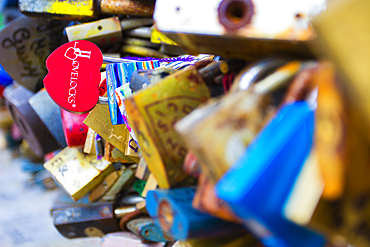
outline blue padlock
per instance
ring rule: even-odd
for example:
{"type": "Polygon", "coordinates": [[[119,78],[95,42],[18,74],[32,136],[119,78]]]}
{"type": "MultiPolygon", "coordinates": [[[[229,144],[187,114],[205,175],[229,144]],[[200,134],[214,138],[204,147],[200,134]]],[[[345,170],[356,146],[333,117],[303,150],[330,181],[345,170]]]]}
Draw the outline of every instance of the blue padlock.
{"type": "Polygon", "coordinates": [[[123,124],[125,123],[121,113],[119,109],[117,100],[115,96],[115,89],[129,82],[133,72],[140,69],[153,69],[159,67],[159,60],[155,61],[137,61],[120,63],[116,63],[108,64],[106,67],[107,88],[108,100],[110,115],[112,124],[115,125],[123,124]]]}
{"type": "Polygon", "coordinates": [[[5,87],[9,85],[13,82],[13,80],[0,64],[0,85],[1,85],[5,87]]]}
{"type": "Polygon", "coordinates": [[[148,192],[146,200],[146,209],[156,225],[161,227],[166,232],[176,239],[182,240],[194,238],[212,237],[244,232],[248,234],[246,230],[240,225],[222,220],[200,212],[196,210],[192,207],[192,203],[195,193],[195,188],[191,187],[185,187],[187,188],[182,188],[167,190],[154,190],[148,192]]]}
{"type": "Polygon", "coordinates": [[[243,219],[246,227],[262,240],[264,245],[274,247],[303,247],[322,246],[326,243],[324,237],[318,233],[295,224],[287,220],[283,215],[284,207],[296,180],[311,149],[313,136],[314,113],[305,102],[297,102],[283,107],[271,122],[249,146],[244,154],[216,185],[216,192],[219,197],[227,202],[236,214],[243,219]]]}

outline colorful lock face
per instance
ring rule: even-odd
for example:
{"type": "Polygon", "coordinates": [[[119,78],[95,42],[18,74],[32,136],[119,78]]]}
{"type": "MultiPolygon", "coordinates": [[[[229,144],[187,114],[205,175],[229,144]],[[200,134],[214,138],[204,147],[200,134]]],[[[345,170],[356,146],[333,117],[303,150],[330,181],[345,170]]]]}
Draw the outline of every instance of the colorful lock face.
{"type": "Polygon", "coordinates": [[[130,79],[133,72],[138,69],[153,69],[159,66],[159,61],[143,61],[141,62],[133,62],[112,64],[108,64],[106,68],[107,78],[107,89],[109,101],[109,105],[110,117],[113,125],[124,124],[125,122],[123,117],[118,106],[122,105],[122,101],[118,101],[121,99],[117,99],[115,95],[115,90],[125,84],[128,83],[130,79]]]}
{"type": "Polygon", "coordinates": [[[6,100],[5,104],[14,122],[17,126],[21,132],[23,137],[28,143],[33,152],[40,157],[43,157],[45,154],[61,148],[57,141],[53,136],[30,105],[29,100],[34,94],[22,86],[15,87],[11,86],[4,91],[4,96],[6,100]]]}
{"type": "Polygon", "coordinates": [[[201,213],[192,207],[192,202],[195,193],[195,189],[191,187],[186,188],[166,190],[157,190],[149,191],[146,199],[147,205],[146,207],[149,214],[154,220],[155,224],[159,226],[167,233],[177,239],[181,240],[191,238],[217,236],[233,233],[246,232],[241,225],[236,224],[220,220],[209,215],[201,213]]]}
{"type": "Polygon", "coordinates": [[[36,6],[31,0],[21,0],[19,3],[19,9],[22,13],[33,16],[47,16],[51,17],[60,16],[64,19],[79,20],[90,19],[95,17],[102,13],[121,15],[148,16],[152,16],[154,9],[154,2],[150,1],[122,1],[116,0],[112,1],[104,0],[97,3],[92,0],[83,0],[68,2],[60,2],[56,0],[40,0],[36,6]]]}
{"type": "Polygon", "coordinates": [[[53,101],[45,90],[41,90],[29,99],[29,103],[33,109],[42,121],[59,144],[62,149],[67,146],[65,138],[63,131],[62,121],[60,109],[53,101]]]}
{"type": "Polygon", "coordinates": [[[311,148],[313,132],[313,113],[305,102],[296,102],[283,108],[270,123],[250,145],[242,156],[216,185],[216,192],[220,198],[226,201],[237,215],[244,220],[244,224],[260,238],[265,245],[270,246],[323,246],[325,242],[324,237],[315,232],[294,224],[282,217],[286,200],[290,193],[296,179],[311,148]]]}
{"type": "Polygon", "coordinates": [[[85,114],[79,114],[71,113],[65,110],[61,109],[60,108],[61,113],[63,128],[64,133],[67,144],[70,147],[82,147],[85,143],[87,135],[88,130],[88,126],[85,124],[83,122],[88,115],[87,113],[85,114]]]}
{"type": "Polygon", "coordinates": [[[114,171],[114,167],[110,162],[103,160],[97,160],[95,155],[85,155],[81,153],[75,148],[71,148],[67,147],[50,160],[44,164],[45,169],[49,171],[55,179],[69,195],[73,200],[77,201],[100,183],[102,182],[107,175],[114,171]]]}
{"type": "Polygon", "coordinates": [[[44,18],[30,18],[25,16],[21,16],[1,29],[0,36],[0,50],[1,54],[0,63],[8,74],[21,85],[34,92],[36,92],[43,87],[42,80],[47,72],[45,65],[45,60],[50,53],[61,44],[66,41],[62,32],[68,22],[56,20],[51,21],[44,18]]]}
{"type": "Polygon", "coordinates": [[[114,210],[112,204],[105,203],[103,204],[91,205],[77,206],[70,203],[70,207],[57,208],[52,210],[52,216],[54,221],[54,225],[63,236],[67,238],[90,237],[103,237],[106,233],[119,231],[117,221],[115,217],[114,210]]]}
{"type": "Polygon", "coordinates": [[[110,18],[102,19],[97,21],[71,26],[66,28],[66,33],[69,41],[82,40],[87,40],[93,42],[101,47],[105,47],[115,45],[113,44],[121,43],[122,39],[122,34],[120,21],[118,17],[112,17],[110,18]]]}
{"type": "Polygon", "coordinates": [[[175,131],[173,125],[184,116],[188,114],[202,103],[210,98],[210,93],[201,76],[193,66],[190,66],[184,70],[179,71],[167,77],[160,82],[146,89],[138,92],[124,101],[128,115],[128,119],[130,126],[134,131],[143,156],[148,164],[149,170],[153,173],[161,188],[168,188],[173,185],[178,184],[189,178],[182,170],[183,161],[187,151],[183,142],[175,131]]]}
{"type": "Polygon", "coordinates": [[[99,48],[91,42],[84,40],[79,40],[66,43],[58,48],[50,55],[46,61],[46,66],[49,72],[44,79],[45,88],[53,100],[62,108],[68,111],[78,113],[85,113],[91,110],[96,104],[99,98],[99,90],[98,90],[101,80],[100,69],[103,62],[103,57],[99,48]]]}

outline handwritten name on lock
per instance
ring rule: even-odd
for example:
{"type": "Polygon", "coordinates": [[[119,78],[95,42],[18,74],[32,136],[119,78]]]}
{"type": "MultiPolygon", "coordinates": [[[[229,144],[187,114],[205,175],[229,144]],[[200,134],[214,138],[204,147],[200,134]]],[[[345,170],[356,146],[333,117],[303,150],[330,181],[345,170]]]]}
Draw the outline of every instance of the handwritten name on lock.
{"type": "Polygon", "coordinates": [[[48,55],[58,46],[66,40],[62,32],[68,22],[56,20],[48,21],[43,18],[30,18],[25,16],[21,16],[4,27],[0,32],[0,62],[2,65],[12,78],[30,90],[36,91],[43,87],[42,80],[47,72],[45,65],[45,61],[48,55]]]}
{"type": "Polygon", "coordinates": [[[103,57],[99,48],[91,42],[83,40],[79,40],[66,43],[58,48],[50,55],[46,61],[46,66],[49,72],[44,79],[44,84],[46,89],[50,96],[59,106],[68,111],[78,113],[84,113],[89,111],[97,104],[99,97],[99,86],[101,77],[100,68],[103,62],[103,57]]]}

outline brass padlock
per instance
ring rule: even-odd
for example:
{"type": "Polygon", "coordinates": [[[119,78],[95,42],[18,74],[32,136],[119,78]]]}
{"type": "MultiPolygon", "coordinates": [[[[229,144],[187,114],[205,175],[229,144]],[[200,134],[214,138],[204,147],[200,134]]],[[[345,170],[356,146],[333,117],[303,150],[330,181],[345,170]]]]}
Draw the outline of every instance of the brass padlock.
{"type": "Polygon", "coordinates": [[[44,164],[45,169],[49,171],[58,183],[60,184],[73,200],[77,201],[85,195],[101,182],[109,174],[114,171],[114,167],[110,162],[103,160],[97,160],[95,155],[85,155],[77,149],[67,147],[60,152],[50,160],[44,164]]]}

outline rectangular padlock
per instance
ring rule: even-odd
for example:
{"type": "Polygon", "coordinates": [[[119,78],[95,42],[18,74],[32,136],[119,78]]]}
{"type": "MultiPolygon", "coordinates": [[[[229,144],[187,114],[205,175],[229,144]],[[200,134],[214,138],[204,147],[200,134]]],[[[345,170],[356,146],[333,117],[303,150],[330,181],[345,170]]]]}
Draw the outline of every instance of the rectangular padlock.
{"type": "Polygon", "coordinates": [[[107,91],[109,100],[109,105],[110,117],[113,125],[123,124],[125,123],[118,106],[119,102],[115,95],[115,90],[125,84],[130,82],[129,81],[134,70],[146,68],[153,69],[159,66],[159,61],[142,61],[136,62],[118,63],[108,64],[106,68],[107,87],[107,91]]]}
{"type": "Polygon", "coordinates": [[[133,184],[134,180],[136,165],[133,165],[129,167],[124,169],[123,169],[119,178],[103,197],[102,200],[107,201],[111,201],[116,199],[117,194],[124,190],[128,188],[133,184]]]}
{"type": "Polygon", "coordinates": [[[196,190],[190,186],[185,188],[167,190],[157,190],[149,191],[148,195],[146,199],[147,205],[147,211],[154,221],[156,225],[160,226],[163,230],[175,239],[183,240],[187,239],[207,237],[241,233],[247,233],[247,231],[240,225],[228,222],[222,220],[200,212],[195,210],[191,205],[196,190]]]}
{"type": "Polygon", "coordinates": [[[114,167],[110,162],[103,160],[97,160],[94,155],[85,155],[81,153],[75,148],[71,148],[67,147],[50,160],[45,163],[44,166],[53,176],[56,180],[69,195],[73,200],[77,201],[85,195],[101,182],[109,174],[114,171],[114,167]]]}
{"type": "Polygon", "coordinates": [[[92,42],[96,44],[100,47],[108,47],[122,42],[122,34],[121,25],[120,21],[118,17],[109,17],[111,18],[102,19],[97,21],[76,25],[67,27],[65,30],[69,41],[82,40],[87,40],[92,42]]]}
{"type": "Polygon", "coordinates": [[[112,162],[119,162],[125,164],[132,164],[136,162],[127,156],[126,155],[111,144],[108,142],[106,142],[105,147],[105,159],[112,162]]]}
{"type": "Polygon", "coordinates": [[[179,184],[189,177],[182,170],[182,165],[186,151],[185,146],[179,135],[174,130],[173,125],[184,116],[188,114],[202,103],[210,98],[210,93],[201,76],[192,65],[181,71],[177,72],[168,76],[159,83],[138,92],[124,101],[130,126],[134,131],[143,156],[147,163],[150,171],[153,173],[159,184],[160,188],[168,188],[174,185],[179,184]]]}
{"type": "MultiPolygon", "coordinates": [[[[302,67],[301,63],[297,61],[293,61],[283,66],[270,75],[254,84],[250,85],[244,90],[239,90],[233,93],[230,93],[219,99],[208,103],[188,115],[176,123],[175,129],[180,135],[197,158],[202,168],[202,172],[206,174],[212,183],[216,183],[223,175],[241,156],[248,145],[255,137],[270,118],[272,117],[281,101],[278,96],[285,90],[291,79],[302,67]]],[[[248,85],[248,80],[243,81],[248,85]]]]}
{"type": "Polygon", "coordinates": [[[98,185],[93,189],[92,190],[89,196],[89,200],[90,202],[94,202],[98,200],[113,186],[117,179],[118,179],[119,175],[115,170],[114,172],[113,172],[105,177],[103,181],[103,182],[98,185]]]}
{"type": "Polygon", "coordinates": [[[122,217],[129,212],[135,211],[135,207],[127,208],[129,207],[116,208],[110,203],[94,203],[96,204],[74,205],[76,204],[65,205],[61,208],[55,208],[52,210],[52,214],[54,225],[57,229],[64,237],[68,238],[91,237],[102,237],[107,233],[120,231],[118,224],[118,218],[122,217]],[[126,211],[122,215],[122,211],[126,211]]]}
{"type": "Polygon", "coordinates": [[[104,105],[96,105],[95,107],[89,114],[83,122],[92,129],[98,134],[115,147],[124,153],[126,146],[127,130],[126,126],[122,125],[112,125],[110,119],[108,106],[104,105]]]}
{"type": "Polygon", "coordinates": [[[89,19],[96,17],[102,13],[111,14],[150,16],[153,14],[154,6],[154,2],[152,1],[141,0],[137,1],[123,0],[116,0],[112,1],[104,0],[98,2],[91,0],[75,0],[68,2],[62,2],[55,0],[50,1],[48,0],[41,0],[36,3],[29,0],[19,0],[19,11],[27,15],[34,16],[59,17],[59,18],[75,20],[78,19],[89,19]]]}
{"type": "Polygon", "coordinates": [[[313,57],[312,53],[308,48],[306,41],[314,39],[314,31],[310,20],[326,8],[326,0],[312,0],[300,2],[265,0],[215,0],[199,3],[195,0],[186,2],[163,0],[157,0],[154,15],[155,26],[169,38],[193,54],[214,54],[226,57],[247,59],[280,54],[308,57],[313,57]],[[271,11],[276,9],[280,11],[271,11]]]}
{"type": "Polygon", "coordinates": [[[62,31],[69,22],[56,20],[48,20],[44,18],[30,18],[25,16],[21,16],[1,29],[0,34],[0,54],[1,52],[0,63],[8,74],[21,85],[34,92],[36,92],[43,88],[43,84],[42,80],[47,73],[45,62],[46,58],[60,45],[66,41],[62,31]]]}
{"type": "Polygon", "coordinates": [[[61,148],[63,148],[67,146],[65,138],[63,131],[62,120],[60,109],[58,105],[53,101],[45,90],[41,90],[29,99],[29,103],[33,109],[54,137],[58,143],[61,148]]]}
{"type": "Polygon", "coordinates": [[[256,235],[266,245],[299,246],[325,246],[326,240],[322,234],[295,224],[286,219],[282,214],[286,201],[306,159],[311,149],[313,136],[314,113],[309,108],[306,102],[297,102],[292,104],[284,106],[248,147],[241,158],[233,165],[216,185],[216,194],[228,203],[237,216],[243,219],[244,225],[256,235]]]}
{"type": "Polygon", "coordinates": [[[88,130],[88,126],[83,122],[88,115],[88,113],[82,114],[77,114],[69,112],[63,109],[59,109],[61,110],[62,121],[65,138],[68,146],[71,147],[82,148],[85,143],[87,135],[88,130]]]}
{"type": "Polygon", "coordinates": [[[140,237],[148,241],[157,242],[168,242],[171,240],[166,239],[161,229],[161,228],[154,224],[153,220],[149,217],[140,217],[140,218],[129,221],[126,225],[127,229],[139,237],[140,237]]]}
{"type": "Polygon", "coordinates": [[[30,105],[29,100],[34,94],[23,86],[20,85],[16,87],[12,86],[8,86],[4,92],[5,102],[7,108],[11,117],[21,132],[23,137],[28,143],[33,152],[42,158],[45,154],[61,148],[61,147],[49,130],[41,120],[40,118],[30,105]]]}

